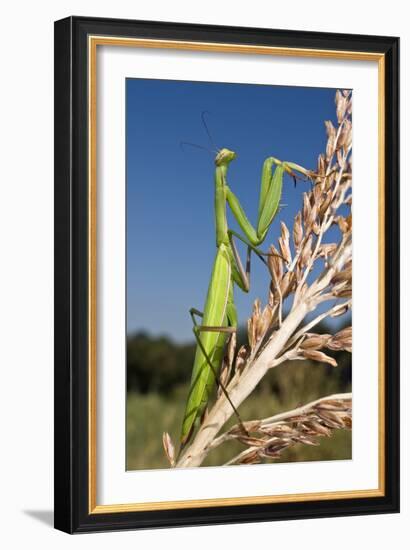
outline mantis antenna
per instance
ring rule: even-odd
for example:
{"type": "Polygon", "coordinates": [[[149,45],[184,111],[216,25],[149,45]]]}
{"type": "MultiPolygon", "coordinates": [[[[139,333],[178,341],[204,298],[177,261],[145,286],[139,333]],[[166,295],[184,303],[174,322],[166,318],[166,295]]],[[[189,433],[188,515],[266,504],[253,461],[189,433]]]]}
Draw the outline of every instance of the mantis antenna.
{"type": "Polygon", "coordinates": [[[215,155],[215,152],[208,148],[204,146],[190,142],[182,141],[181,140],[180,145],[181,149],[184,150],[184,148],[183,146],[187,145],[203,150],[207,152],[213,156],[215,155]]]}
{"type": "Polygon", "coordinates": [[[182,150],[184,150],[183,146],[188,145],[206,151],[214,156],[219,152],[219,148],[216,146],[211,134],[208,126],[205,119],[205,115],[209,115],[209,111],[202,111],[201,116],[202,123],[207,134],[209,140],[213,148],[213,149],[195,143],[184,141],[180,142],[180,146],[182,150]]]}
{"type": "Polygon", "coordinates": [[[207,134],[210,141],[216,153],[217,151],[218,153],[219,149],[218,146],[217,148],[211,134],[208,126],[206,122],[205,117],[206,113],[207,115],[211,114],[207,111],[202,111],[201,116],[202,122],[207,134]]]}

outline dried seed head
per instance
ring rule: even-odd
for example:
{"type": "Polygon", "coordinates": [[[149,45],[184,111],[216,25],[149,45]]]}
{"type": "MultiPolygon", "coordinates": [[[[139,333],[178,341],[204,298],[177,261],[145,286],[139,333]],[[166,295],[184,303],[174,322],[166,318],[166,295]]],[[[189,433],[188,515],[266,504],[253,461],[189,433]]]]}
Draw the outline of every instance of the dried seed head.
{"type": "Polygon", "coordinates": [[[162,438],[164,451],[171,466],[175,466],[175,448],[173,444],[170,436],[167,432],[163,432],[163,436],[162,438]]]}
{"type": "Polygon", "coordinates": [[[343,132],[343,136],[341,140],[341,146],[343,147],[344,155],[347,155],[348,151],[350,148],[352,144],[352,124],[350,120],[345,120],[345,122],[343,132]]]}
{"type": "Polygon", "coordinates": [[[333,318],[343,315],[350,309],[350,305],[348,304],[344,304],[343,306],[338,308],[329,315],[333,318]]]}
{"type": "Polygon", "coordinates": [[[304,350],[309,349],[314,349],[318,350],[325,346],[331,340],[332,336],[328,334],[308,334],[306,339],[301,343],[300,348],[304,350]]]}
{"type": "Polygon", "coordinates": [[[331,120],[326,120],[325,123],[326,130],[328,138],[335,138],[336,134],[336,130],[331,120]]]}
{"type": "Polygon", "coordinates": [[[325,196],[325,198],[321,204],[319,210],[319,217],[320,221],[322,221],[325,215],[328,210],[333,198],[333,196],[331,192],[327,192],[325,196]]]}
{"type": "Polygon", "coordinates": [[[320,417],[323,420],[326,425],[332,428],[343,428],[344,426],[344,422],[337,412],[327,411],[322,410],[318,413],[320,417]]]}
{"type": "Polygon", "coordinates": [[[282,220],[281,223],[281,231],[283,240],[289,242],[289,240],[290,236],[289,231],[286,225],[282,220]]]}
{"type": "Polygon", "coordinates": [[[336,180],[336,170],[332,171],[326,179],[327,184],[326,182],[325,188],[327,191],[333,188],[334,184],[336,180]]]}
{"type": "Polygon", "coordinates": [[[310,235],[303,248],[302,254],[301,254],[299,262],[301,267],[305,267],[310,259],[312,252],[312,235],[310,235]]]}
{"type": "Polygon", "coordinates": [[[234,356],[236,347],[237,337],[236,332],[233,332],[230,336],[228,345],[227,356],[229,368],[231,368],[233,364],[234,356]]]}
{"type": "Polygon", "coordinates": [[[316,440],[304,434],[301,435],[294,438],[295,443],[296,442],[298,442],[311,446],[317,446],[320,444],[316,440]]]}
{"type": "Polygon", "coordinates": [[[343,329],[336,334],[336,337],[345,339],[346,338],[352,338],[352,328],[351,326],[343,329]]]}
{"type": "Polygon", "coordinates": [[[326,159],[329,161],[333,154],[335,149],[335,145],[336,131],[331,121],[327,120],[328,121],[325,121],[326,130],[328,138],[326,149],[326,159]]]}
{"type": "Polygon", "coordinates": [[[341,150],[339,149],[337,149],[336,154],[337,160],[339,167],[342,167],[344,163],[344,157],[341,150]]]}
{"type": "Polygon", "coordinates": [[[314,410],[341,411],[339,410],[345,411],[352,407],[351,406],[351,400],[346,401],[348,402],[333,400],[325,400],[327,401],[322,401],[319,403],[315,405],[314,410]]]}
{"type": "Polygon", "coordinates": [[[335,274],[330,283],[334,285],[345,282],[350,283],[351,283],[352,277],[352,270],[353,269],[350,268],[343,270],[335,274]]]}
{"type": "Polygon", "coordinates": [[[335,99],[337,119],[339,124],[341,123],[345,115],[348,103],[348,101],[347,97],[342,94],[339,90],[337,90],[335,99]]]}
{"type": "Polygon", "coordinates": [[[300,265],[300,259],[296,265],[295,274],[296,284],[299,284],[302,278],[303,272],[303,271],[300,265]]]}
{"type": "Polygon", "coordinates": [[[301,213],[299,211],[295,218],[294,226],[293,231],[293,238],[296,250],[297,249],[299,249],[301,243],[303,238],[302,220],[301,213]]]}
{"type": "Polygon", "coordinates": [[[334,289],[333,292],[332,292],[335,297],[340,298],[351,298],[352,296],[352,287],[348,285],[347,286],[343,286],[343,288],[339,289],[334,289]]]}
{"type": "Polygon", "coordinates": [[[239,350],[236,358],[235,367],[235,372],[237,372],[241,373],[245,367],[250,353],[250,349],[246,346],[242,345],[239,350]]]}
{"type": "Polygon", "coordinates": [[[321,202],[322,196],[323,191],[322,190],[321,185],[317,184],[313,186],[313,192],[314,202],[315,204],[319,204],[321,202]]]}
{"type": "Polygon", "coordinates": [[[238,462],[238,464],[253,464],[260,463],[260,458],[258,452],[254,450],[244,455],[238,462]]]}
{"type": "Polygon", "coordinates": [[[289,241],[290,237],[288,229],[285,223],[282,220],[281,225],[281,237],[278,239],[281,252],[282,256],[285,258],[287,263],[290,263],[292,259],[289,241]]]}
{"type": "Polygon", "coordinates": [[[277,295],[276,284],[272,279],[269,286],[268,300],[268,304],[273,308],[275,304],[277,301],[277,295]]]}
{"type": "Polygon", "coordinates": [[[312,206],[309,217],[308,221],[309,227],[312,227],[316,220],[318,214],[318,210],[317,205],[315,202],[312,206]]]}
{"type": "MultiPolygon", "coordinates": [[[[343,125],[339,134],[338,142],[337,144],[338,148],[343,148],[343,154],[346,156],[349,146],[350,148],[351,142],[352,125],[351,123],[348,119],[344,119],[343,125]]],[[[347,102],[346,105],[347,107],[347,102]]]]}
{"type": "Polygon", "coordinates": [[[282,280],[280,286],[281,293],[282,295],[282,299],[284,299],[295,289],[296,277],[294,272],[287,271],[282,280]]]}
{"type": "Polygon", "coordinates": [[[261,315],[256,324],[256,335],[255,333],[256,338],[256,342],[258,343],[264,335],[265,333],[263,320],[261,315]]]}
{"type": "Polygon", "coordinates": [[[303,193],[303,220],[305,228],[309,225],[309,220],[310,216],[311,206],[309,197],[307,193],[303,193]]]}
{"type": "Polygon", "coordinates": [[[262,426],[259,430],[272,437],[274,436],[279,437],[283,437],[283,435],[287,435],[291,434],[295,432],[295,430],[289,426],[285,424],[280,425],[275,424],[271,425],[262,426]]]}
{"type": "Polygon", "coordinates": [[[221,384],[218,384],[217,389],[217,397],[219,398],[222,394],[223,393],[222,386],[226,386],[227,383],[229,378],[229,372],[230,370],[227,356],[224,356],[220,370],[219,377],[221,384]]]}
{"type": "Polygon", "coordinates": [[[351,416],[347,416],[347,415],[342,418],[342,419],[345,428],[350,429],[352,428],[352,420],[351,416]]]}
{"type": "Polygon", "coordinates": [[[269,458],[278,458],[280,457],[280,453],[289,446],[287,442],[277,442],[279,443],[269,445],[264,448],[263,451],[264,456],[268,457],[269,458]]]}
{"type": "Polygon", "coordinates": [[[286,260],[286,262],[288,265],[291,261],[291,255],[289,246],[284,241],[282,237],[279,237],[278,239],[279,247],[282,255],[286,260]]]}
{"type": "Polygon", "coordinates": [[[317,167],[317,173],[322,176],[324,176],[326,172],[327,166],[327,164],[325,158],[323,154],[320,154],[318,158],[317,167]]]}
{"type": "MultiPolygon", "coordinates": [[[[259,420],[255,420],[257,421],[249,421],[245,422],[245,426],[248,433],[250,433],[259,431],[261,425],[261,421],[259,420]]],[[[241,425],[237,424],[228,430],[227,434],[236,436],[236,435],[240,436],[244,436],[243,429],[241,425]]]]}
{"type": "Polygon", "coordinates": [[[348,216],[346,218],[347,227],[349,232],[352,230],[352,213],[350,212],[348,216]]]}
{"type": "Polygon", "coordinates": [[[264,446],[266,442],[264,439],[260,438],[253,437],[241,435],[237,436],[237,440],[246,445],[253,447],[260,447],[264,446]]]}
{"type": "Polygon", "coordinates": [[[337,248],[337,244],[335,243],[326,243],[328,244],[323,244],[319,247],[317,255],[318,257],[322,257],[327,258],[333,254],[337,248]]]}
{"type": "Polygon", "coordinates": [[[352,327],[347,327],[339,332],[330,339],[326,345],[327,348],[333,350],[344,350],[350,352],[352,351],[352,327]]]}
{"type": "Polygon", "coordinates": [[[273,309],[268,303],[263,310],[262,313],[260,320],[260,336],[262,337],[265,335],[271,324],[273,315],[273,309]]]}
{"type": "Polygon", "coordinates": [[[332,433],[330,429],[324,426],[319,422],[315,420],[310,420],[306,425],[317,435],[330,437],[331,433],[332,433]]]}
{"type": "Polygon", "coordinates": [[[283,274],[283,261],[280,256],[279,251],[272,244],[269,249],[270,254],[267,260],[269,270],[271,274],[272,280],[276,281],[281,279],[283,274]]]}
{"type": "Polygon", "coordinates": [[[349,226],[347,220],[343,216],[339,216],[335,218],[335,220],[337,223],[341,232],[344,234],[345,233],[349,230],[349,226]]]}
{"type": "Polygon", "coordinates": [[[259,325],[261,316],[261,303],[259,299],[255,299],[253,306],[253,311],[252,315],[250,319],[249,318],[247,323],[248,333],[248,341],[252,350],[256,344],[258,340],[259,325]]]}
{"type": "Polygon", "coordinates": [[[303,349],[302,354],[305,358],[310,359],[315,361],[327,363],[334,367],[338,366],[337,365],[337,362],[332,357],[328,356],[324,353],[316,350],[304,350],[303,349]]]}
{"type": "Polygon", "coordinates": [[[252,317],[247,320],[248,337],[248,342],[251,349],[251,351],[254,347],[256,343],[256,331],[255,324],[253,321],[253,317],[252,317]]]}

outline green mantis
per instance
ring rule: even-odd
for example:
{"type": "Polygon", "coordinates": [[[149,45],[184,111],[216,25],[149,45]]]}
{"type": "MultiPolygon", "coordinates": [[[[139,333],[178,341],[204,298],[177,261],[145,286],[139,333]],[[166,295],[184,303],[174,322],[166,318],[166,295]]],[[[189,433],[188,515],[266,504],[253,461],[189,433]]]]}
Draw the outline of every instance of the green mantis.
{"type": "MultiPolygon", "coordinates": [[[[193,329],[197,344],[189,392],[186,404],[181,433],[181,450],[189,440],[205,409],[216,380],[220,383],[217,373],[220,368],[228,335],[237,330],[237,316],[233,292],[235,284],[244,292],[249,292],[250,278],[250,263],[252,250],[261,257],[265,255],[257,248],[264,240],[271,224],[279,209],[284,174],[287,173],[295,178],[294,170],[307,174],[306,170],[299,165],[289,162],[282,162],[273,157],[268,157],[264,162],[262,171],[258,215],[256,229],[249,221],[238,199],[228,186],[227,173],[229,165],[236,157],[235,152],[222,147],[215,156],[215,201],[216,245],[217,249],[203,312],[194,309],[190,310],[194,325],[193,329]],[[227,203],[244,234],[241,235],[228,228],[227,219],[227,203]],[[242,264],[233,238],[237,238],[247,245],[247,253],[246,270],[242,264]],[[202,324],[197,323],[195,316],[202,317],[202,324]]],[[[224,387],[220,384],[235,413],[237,412],[224,387]]]]}

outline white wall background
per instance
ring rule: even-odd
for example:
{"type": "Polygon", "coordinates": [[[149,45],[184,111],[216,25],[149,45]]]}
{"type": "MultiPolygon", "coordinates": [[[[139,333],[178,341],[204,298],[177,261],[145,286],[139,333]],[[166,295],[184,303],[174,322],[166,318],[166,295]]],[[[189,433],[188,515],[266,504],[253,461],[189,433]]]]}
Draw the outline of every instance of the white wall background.
{"type": "Polygon", "coordinates": [[[409,108],[405,97],[409,95],[410,37],[405,1],[393,0],[388,2],[343,0],[331,3],[327,0],[295,0],[283,3],[259,0],[248,2],[209,0],[198,2],[186,0],[76,0],[64,4],[49,0],[26,2],[16,0],[3,6],[0,39],[0,364],[1,371],[0,396],[0,540],[4,548],[23,548],[28,545],[46,548],[82,548],[98,544],[101,549],[119,545],[123,548],[154,547],[203,549],[214,543],[248,549],[256,544],[270,548],[311,549],[327,545],[335,550],[365,545],[376,550],[396,545],[402,549],[401,537],[407,539],[410,516],[409,453],[410,413],[408,359],[409,301],[408,282],[410,274],[405,262],[409,263],[409,215],[402,220],[402,465],[402,513],[394,515],[283,522],[115,533],[71,537],[52,529],[52,492],[53,298],[53,21],[69,15],[79,15],[339,32],[401,36],[402,130],[402,212],[409,206],[409,168],[405,152],[409,150],[409,108]]]}

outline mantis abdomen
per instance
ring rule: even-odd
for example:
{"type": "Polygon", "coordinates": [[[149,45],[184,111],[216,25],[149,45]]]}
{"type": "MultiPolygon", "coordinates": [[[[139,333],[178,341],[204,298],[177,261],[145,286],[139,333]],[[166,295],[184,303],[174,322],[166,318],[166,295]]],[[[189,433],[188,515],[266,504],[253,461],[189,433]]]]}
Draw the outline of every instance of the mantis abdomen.
{"type": "MultiPolygon", "coordinates": [[[[196,418],[200,417],[215,383],[215,377],[204,354],[204,351],[214,366],[215,371],[219,370],[222,361],[227,333],[213,330],[206,330],[208,327],[228,327],[228,305],[232,295],[231,265],[228,245],[221,244],[217,250],[204,308],[201,330],[198,336],[203,346],[197,345],[191,380],[190,392],[187,401],[182,430],[182,444],[188,439],[196,418]]],[[[198,326],[193,328],[198,331],[198,326]]]]}

